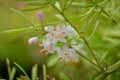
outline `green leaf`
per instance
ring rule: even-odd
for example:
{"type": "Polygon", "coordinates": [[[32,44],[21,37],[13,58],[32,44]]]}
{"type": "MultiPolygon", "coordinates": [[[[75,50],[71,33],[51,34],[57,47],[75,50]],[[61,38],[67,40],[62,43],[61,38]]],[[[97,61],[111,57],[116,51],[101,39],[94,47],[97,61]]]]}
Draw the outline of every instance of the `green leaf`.
{"type": "Polygon", "coordinates": [[[48,2],[46,1],[29,1],[25,2],[27,5],[34,6],[39,6],[48,4],[48,2]]]}
{"type": "Polygon", "coordinates": [[[15,29],[2,31],[2,33],[14,34],[23,33],[35,30],[32,28],[34,27],[27,27],[29,28],[25,28],[15,29]]]}
{"type": "Polygon", "coordinates": [[[43,80],[47,80],[46,68],[46,67],[43,63],[43,80]]]}
{"type": "Polygon", "coordinates": [[[106,64],[108,62],[105,60],[109,53],[110,52],[106,52],[101,56],[101,60],[99,61],[103,62],[103,60],[106,64]]]}
{"type": "Polygon", "coordinates": [[[30,80],[29,76],[28,75],[25,71],[20,65],[15,62],[14,63],[24,74],[27,78],[29,80],[30,80]]]}
{"type": "Polygon", "coordinates": [[[74,0],[66,0],[65,4],[63,5],[63,9],[62,10],[64,11],[71,6],[71,5],[73,1],[74,0]]]}
{"type": "Polygon", "coordinates": [[[6,60],[8,70],[8,74],[10,78],[11,69],[10,66],[10,62],[8,58],[6,60]]]}
{"type": "Polygon", "coordinates": [[[90,28],[91,28],[91,27],[95,22],[97,18],[99,15],[99,14],[100,13],[96,12],[87,23],[86,26],[83,27],[81,31],[81,32],[85,32],[86,31],[90,28]]]}
{"type": "Polygon", "coordinates": [[[93,7],[91,8],[86,12],[83,14],[79,16],[81,17],[88,16],[95,8],[96,7],[93,7]]]}
{"type": "Polygon", "coordinates": [[[65,21],[64,17],[59,14],[54,15],[60,20],[63,21],[65,21]]]}
{"type": "Polygon", "coordinates": [[[108,75],[109,74],[103,73],[102,73],[96,77],[95,80],[104,80],[108,75]]]}
{"type": "Polygon", "coordinates": [[[116,71],[116,70],[120,68],[120,60],[118,61],[114,64],[112,66],[108,67],[107,71],[105,71],[105,72],[98,75],[95,80],[103,80],[109,75],[116,71]]]}
{"type": "Polygon", "coordinates": [[[38,10],[46,6],[41,6],[39,7],[31,8],[27,8],[20,10],[23,11],[33,11],[38,10]]]}
{"type": "Polygon", "coordinates": [[[9,80],[13,80],[16,72],[16,68],[14,66],[11,70],[10,66],[10,62],[8,58],[6,60],[8,70],[9,80]]]}
{"type": "Polygon", "coordinates": [[[35,65],[32,69],[32,73],[31,74],[32,80],[37,80],[37,72],[38,74],[37,70],[38,72],[37,65],[36,63],[35,65]]]}
{"type": "Polygon", "coordinates": [[[62,11],[60,5],[60,3],[58,2],[56,2],[55,5],[58,9],[60,11],[62,11]]]}
{"type": "Polygon", "coordinates": [[[16,69],[17,68],[13,67],[10,74],[9,79],[10,80],[14,80],[15,72],[16,74],[16,69]]]}
{"type": "Polygon", "coordinates": [[[120,69],[120,60],[116,62],[116,63],[109,67],[108,68],[106,72],[107,73],[111,73],[118,69],[119,67],[120,69]]]}
{"type": "Polygon", "coordinates": [[[70,80],[64,73],[60,72],[59,74],[60,80],[70,80]]]}
{"type": "Polygon", "coordinates": [[[11,11],[15,12],[22,16],[34,27],[33,23],[31,22],[29,18],[19,11],[15,9],[11,8],[8,9],[13,10],[11,11]]]}
{"type": "Polygon", "coordinates": [[[102,2],[104,0],[91,0],[91,2],[98,3],[102,2]]]}
{"type": "Polygon", "coordinates": [[[99,21],[97,21],[93,30],[88,39],[89,40],[92,38],[95,33],[98,26],[99,25],[99,21]]]}
{"type": "Polygon", "coordinates": [[[71,6],[76,7],[85,8],[94,6],[94,4],[90,3],[83,3],[73,2],[72,1],[71,6]]]}
{"type": "Polygon", "coordinates": [[[103,5],[109,1],[107,0],[105,0],[103,1],[97,4],[99,5],[103,5]]]}
{"type": "Polygon", "coordinates": [[[51,56],[48,60],[47,67],[51,67],[55,65],[59,60],[60,59],[56,56],[58,55],[55,55],[51,56]]]}
{"type": "Polygon", "coordinates": [[[67,6],[68,4],[69,6],[69,0],[64,0],[63,4],[61,6],[62,11],[64,11],[67,6]]]}

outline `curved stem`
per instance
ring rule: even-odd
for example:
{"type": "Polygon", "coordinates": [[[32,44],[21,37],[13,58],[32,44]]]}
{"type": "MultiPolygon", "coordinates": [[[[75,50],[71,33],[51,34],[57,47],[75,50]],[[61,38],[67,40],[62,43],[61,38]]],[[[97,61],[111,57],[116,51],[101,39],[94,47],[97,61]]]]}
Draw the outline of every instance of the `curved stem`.
{"type": "Polygon", "coordinates": [[[82,38],[89,49],[92,55],[97,63],[101,69],[102,71],[103,69],[100,63],[95,55],[95,54],[91,47],[85,38],[82,36],[82,38]]]}
{"type": "Polygon", "coordinates": [[[98,68],[100,69],[100,66],[99,66],[92,61],[88,58],[82,54],[80,52],[76,51],[77,53],[89,62],[94,65],[98,68]]]}
{"type": "Polygon", "coordinates": [[[96,4],[96,7],[100,8],[103,13],[104,14],[109,17],[109,18],[113,23],[117,24],[118,22],[107,12],[99,5],[92,1],[91,1],[95,6],[96,4]]]}

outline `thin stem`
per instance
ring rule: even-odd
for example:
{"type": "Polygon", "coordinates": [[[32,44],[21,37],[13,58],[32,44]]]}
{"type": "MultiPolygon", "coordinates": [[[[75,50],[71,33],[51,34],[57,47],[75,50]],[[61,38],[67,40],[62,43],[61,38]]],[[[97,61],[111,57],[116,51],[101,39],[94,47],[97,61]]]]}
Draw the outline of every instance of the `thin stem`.
{"type": "Polygon", "coordinates": [[[113,23],[117,24],[117,21],[109,14],[100,6],[94,2],[92,0],[91,2],[96,5],[96,7],[100,8],[103,13],[111,19],[113,23]]]}
{"type": "Polygon", "coordinates": [[[77,53],[89,62],[94,65],[98,68],[100,69],[100,66],[99,66],[93,62],[88,58],[82,54],[80,52],[76,51],[77,53]]]}
{"type": "Polygon", "coordinates": [[[89,44],[86,39],[82,36],[82,38],[89,49],[92,55],[99,66],[100,66],[101,70],[103,70],[101,65],[97,58],[96,57],[94,52],[89,44]]]}

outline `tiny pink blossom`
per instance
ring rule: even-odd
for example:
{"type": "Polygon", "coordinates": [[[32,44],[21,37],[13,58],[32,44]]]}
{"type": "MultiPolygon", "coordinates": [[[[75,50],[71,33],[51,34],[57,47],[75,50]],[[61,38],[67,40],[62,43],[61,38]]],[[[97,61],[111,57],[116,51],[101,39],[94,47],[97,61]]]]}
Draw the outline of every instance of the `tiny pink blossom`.
{"type": "Polygon", "coordinates": [[[38,43],[38,37],[31,37],[28,41],[29,45],[34,45],[38,43]]]}
{"type": "Polygon", "coordinates": [[[44,13],[43,12],[39,12],[38,11],[37,16],[41,23],[43,23],[44,19],[44,13]]]}

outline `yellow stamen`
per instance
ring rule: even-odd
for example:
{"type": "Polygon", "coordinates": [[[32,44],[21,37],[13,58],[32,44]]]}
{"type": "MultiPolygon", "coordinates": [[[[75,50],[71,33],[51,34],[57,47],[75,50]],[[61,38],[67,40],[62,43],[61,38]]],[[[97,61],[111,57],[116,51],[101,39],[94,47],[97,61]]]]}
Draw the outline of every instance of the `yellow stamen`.
{"type": "Polygon", "coordinates": [[[56,27],[53,27],[53,30],[56,31],[56,27]]]}
{"type": "Polygon", "coordinates": [[[61,34],[65,34],[64,30],[63,32],[62,30],[61,34]]]}
{"type": "Polygon", "coordinates": [[[60,60],[60,64],[62,64],[62,60],[60,60]]]}
{"type": "Polygon", "coordinates": [[[69,63],[70,62],[66,62],[67,67],[69,63]]]}
{"type": "Polygon", "coordinates": [[[71,59],[72,63],[75,64],[76,63],[74,59],[71,59]]]}
{"type": "Polygon", "coordinates": [[[52,31],[51,35],[54,36],[55,35],[52,31]]]}
{"type": "Polygon", "coordinates": [[[68,54],[66,51],[64,55],[67,56],[68,54]]]}
{"type": "Polygon", "coordinates": [[[45,50],[40,50],[40,54],[41,53],[45,50]]]}
{"type": "Polygon", "coordinates": [[[38,44],[39,47],[40,45],[40,47],[44,45],[42,44],[38,44]]]}
{"type": "Polygon", "coordinates": [[[64,58],[62,56],[58,57],[60,58],[60,60],[64,58]]]}
{"type": "Polygon", "coordinates": [[[45,56],[48,56],[48,52],[47,53],[46,51],[45,56]]]}
{"type": "Polygon", "coordinates": [[[77,25],[76,23],[75,27],[79,27],[78,23],[77,25]]]}
{"type": "Polygon", "coordinates": [[[60,39],[61,37],[61,39],[65,37],[63,36],[59,36],[60,39]]]}
{"type": "Polygon", "coordinates": [[[61,28],[62,28],[62,25],[58,26],[61,28]]]}

